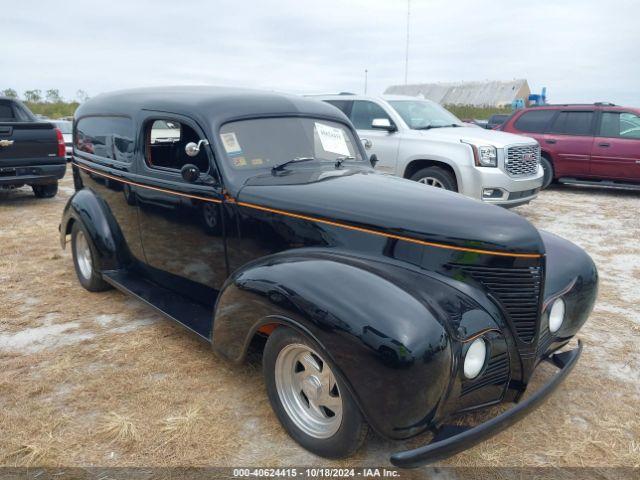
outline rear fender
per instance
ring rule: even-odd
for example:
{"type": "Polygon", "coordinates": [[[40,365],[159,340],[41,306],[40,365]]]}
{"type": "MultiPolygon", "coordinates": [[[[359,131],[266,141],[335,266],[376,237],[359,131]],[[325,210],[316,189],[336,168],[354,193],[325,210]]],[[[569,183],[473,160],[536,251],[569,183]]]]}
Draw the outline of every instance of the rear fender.
{"type": "Polygon", "coordinates": [[[73,223],[77,221],[83,225],[91,239],[96,251],[99,270],[113,270],[121,268],[127,263],[130,257],[122,234],[106,203],[88,189],[83,189],[76,192],[68,201],[64,209],[60,229],[60,240],[62,248],[65,248],[67,235],[71,233],[73,223]]]}

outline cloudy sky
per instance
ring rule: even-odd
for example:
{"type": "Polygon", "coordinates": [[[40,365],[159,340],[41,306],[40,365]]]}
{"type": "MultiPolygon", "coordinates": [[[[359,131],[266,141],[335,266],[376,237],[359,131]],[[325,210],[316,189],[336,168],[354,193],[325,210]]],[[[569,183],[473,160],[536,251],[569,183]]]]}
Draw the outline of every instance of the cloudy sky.
{"type": "MultiPolygon", "coordinates": [[[[66,0],[58,2],[22,0],[2,9],[0,17],[0,89],[11,87],[17,90],[59,88],[65,97],[73,98],[79,88],[93,95],[105,91],[136,86],[182,84],[210,84],[268,88],[298,93],[346,91],[363,92],[365,68],[369,73],[369,93],[380,93],[389,85],[404,82],[407,0],[256,0],[252,1],[126,0],[66,0]]],[[[640,0],[533,0],[411,0],[409,83],[444,81],[526,78],[535,93],[546,85],[551,102],[606,101],[640,107],[640,0]]]]}

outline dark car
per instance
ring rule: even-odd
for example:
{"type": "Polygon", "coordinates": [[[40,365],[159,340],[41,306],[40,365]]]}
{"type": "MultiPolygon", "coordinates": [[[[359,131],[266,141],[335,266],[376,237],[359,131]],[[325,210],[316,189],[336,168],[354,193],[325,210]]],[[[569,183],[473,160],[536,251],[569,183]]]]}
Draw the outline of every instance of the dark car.
{"type": "Polygon", "coordinates": [[[509,114],[493,114],[488,120],[484,128],[489,129],[495,129],[502,125],[510,116],[509,114]]]}
{"type": "Polygon", "coordinates": [[[0,189],[12,189],[27,185],[31,186],[36,197],[47,198],[55,196],[58,189],[58,180],[64,176],[66,170],[65,153],[65,145],[62,132],[51,123],[37,119],[22,102],[10,98],[0,97],[0,189]]]}
{"type": "Polygon", "coordinates": [[[579,357],[582,346],[557,354],[575,335],[592,311],[597,289],[597,270],[587,253],[569,242],[536,229],[519,215],[453,193],[374,172],[350,121],[332,105],[306,98],[247,90],[206,87],[175,87],[124,91],[95,97],[78,108],[75,119],[73,172],[76,191],[64,210],[60,227],[62,246],[70,234],[73,259],[79,281],[88,291],[101,291],[113,286],[144,301],[212,344],[213,351],[235,362],[242,362],[250,349],[261,348],[268,397],[282,425],[295,440],[315,454],[334,458],[349,455],[359,447],[369,426],[383,436],[402,440],[432,429],[442,432],[433,442],[417,449],[392,455],[393,464],[409,468],[457,453],[502,430],[534,409],[564,379],[579,357]],[[467,430],[447,428],[458,414],[502,402],[519,401],[537,365],[547,359],[560,370],[545,386],[509,411],[467,430]]]}
{"type": "Polygon", "coordinates": [[[573,105],[548,105],[521,110],[502,125],[501,129],[508,132],[531,136],[539,142],[542,150],[541,163],[545,171],[545,187],[555,180],[561,183],[604,186],[640,190],[640,109],[618,106],[608,103],[573,105]]]}

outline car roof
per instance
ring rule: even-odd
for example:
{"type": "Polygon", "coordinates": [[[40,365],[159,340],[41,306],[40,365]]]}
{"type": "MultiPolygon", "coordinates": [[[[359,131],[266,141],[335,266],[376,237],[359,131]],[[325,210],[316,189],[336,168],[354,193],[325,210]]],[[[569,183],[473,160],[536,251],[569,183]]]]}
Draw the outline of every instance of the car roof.
{"type": "Polygon", "coordinates": [[[337,94],[310,94],[304,95],[305,97],[321,99],[322,100],[373,100],[384,101],[419,100],[432,101],[430,100],[414,96],[402,95],[370,95],[346,93],[339,93],[337,94]]]}
{"type": "Polygon", "coordinates": [[[166,87],[138,88],[107,93],[96,96],[81,105],[74,114],[76,119],[86,116],[111,114],[116,115],[132,115],[141,110],[151,110],[198,117],[202,119],[207,119],[218,125],[233,119],[285,115],[304,115],[324,117],[332,117],[337,120],[348,123],[346,116],[333,107],[317,100],[276,92],[226,87],[202,86],[174,86],[166,87]]]}

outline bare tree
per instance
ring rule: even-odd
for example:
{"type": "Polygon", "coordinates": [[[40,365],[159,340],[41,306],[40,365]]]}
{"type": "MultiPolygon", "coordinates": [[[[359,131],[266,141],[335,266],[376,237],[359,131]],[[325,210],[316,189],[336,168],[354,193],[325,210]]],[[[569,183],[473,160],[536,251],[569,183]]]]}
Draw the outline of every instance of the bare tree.
{"type": "Polygon", "coordinates": [[[63,101],[63,100],[58,89],[48,89],[46,92],[46,98],[47,102],[54,103],[59,103],[63,101]]]}
{"type": "Polygon", "coordinates": [[[11,88],[6,88],[8,89],[5,89],[1,92],[3,96],[10,98],[16,99],[18,98],[18,94],[16,90],[11,88]]]}
{"type": "Polygon", "coordinates": [[[32,89],[34,90],[28,90],[24,92],[24,99],[28,102],[30,102],[37,103],[42,101],[42,94],[41,90],[37,89],[32,89]]]}

